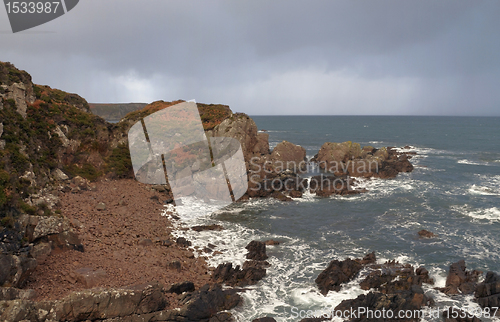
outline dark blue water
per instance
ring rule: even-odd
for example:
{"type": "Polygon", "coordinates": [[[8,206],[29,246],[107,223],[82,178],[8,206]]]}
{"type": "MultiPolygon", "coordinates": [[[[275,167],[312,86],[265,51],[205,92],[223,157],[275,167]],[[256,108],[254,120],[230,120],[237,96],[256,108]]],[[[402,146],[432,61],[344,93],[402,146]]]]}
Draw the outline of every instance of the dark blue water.
{"type": "MultiPolygon", "coordinates": [[[[330,292],[326,298],[318,293],[313,281],[330,260],[364,256],[368,252],[375,251],[379,260],[397,259],[401,262],[425,266],[436,280],[438,286],[443,286],[449,264],[464,258],[469,269],[500,271],[500,118],[456,117],[317,116],[253,116],[258,128],[268,130],[271,147],[284,140],[306,147],[308,157],[315,155],[324,142],[352,141],[376,147],[390,146],[401,147],[408,146],[419,155],[412,160],[416,170],[392,180],[373,179],[360,184],[370,191],[361,195],[345,197],[319,198],[307,195],[302,199],[287,203],[270,200],[253,201],[244,205],[235,205],[208,220],[222,222],[228,229],[219,245],[226,254],[210,260],[214,263],[228,261],[244,261],[242,249],[252,238],[262,240],[273,238],[283,241],[283,245],[267,248],[272,266],[266,278],[252,291],[245,294],[245,306],[232,312],[242,321],[267,315],[273,316],[279,321],[295,321],[291,314],[291,307],[307,310],[323,309],[336,306],[342,299],[353,298],[362,293],[355,282],[345,286],[340,293],[330,292]],[[426,229],[438,235],[436,239],[424,240],[418,238],[417,231],[426,229]]],[[[445,296],[428,287],[427,292],[441,305],[452,304],[445,296]]],[[[454,304],[462,306],[474,306],[471,297],[464,297],[454,304]]],[[[218,236],[206,234],[203,238],[217,241],[218,236]]]]}

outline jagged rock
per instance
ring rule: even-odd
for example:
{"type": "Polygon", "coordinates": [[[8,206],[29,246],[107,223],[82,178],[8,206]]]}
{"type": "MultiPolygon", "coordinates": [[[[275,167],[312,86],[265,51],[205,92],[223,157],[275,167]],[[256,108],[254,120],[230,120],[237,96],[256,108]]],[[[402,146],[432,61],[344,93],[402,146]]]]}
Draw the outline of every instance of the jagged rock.
{"type": "Polygon", "coordinates": [[[0,301],[8,301],[20,299],[21,300],[29,300],[33,299],[36,295],[35,291],[31,289],[26,290],[12,287],[0,287],[0,301]]]}
{"type": "Polygon", "coordinates": [[[185,281],[186,282],[172,284],[168,290],[167,292],[172,293],[181,294],[185,292],[191,292],[195,291],[195,286],[193,282],[185,281]]]}
{"type": "Polygon", "coordinates": [[[278,143],[271,154],[272,166],[279,171],[290,170],[295,173],[299,172],[306,168],[306,151],[303,147],[299,146],[287,141],[283,141],[278,143]]]}
{"type": "Polygon", "coordinates": [[[233,290],[222,290],[218,284],[211,286],[207,284],[199,289],[198,291],[192,293],[188,293],[179,301],[184,306],[176,313],[178,321],[198,321],[216,316],[218,311],[228,310],[237,306],[242,300],[240,296],[233,290]]]}
{"type": "Polygon", "coordinates": [[[347,258],[346,260],[342,261],[335,260],[331,261],[326,269],[322,272],[318,276],[315,281],[321,293],[326,296],[330,290],[338,291],[341,289],[341,285],[349,281],[355,277],[363,267],[360,263],[354,260],[347,258]]]}
{"type": "Polygon", "coordinates": [[[214,271],[212,277],[213,280],[218,283],[223,283],[232,286],[239,286],[241,287],[249,285],[254,285],[259,281],[266,275],[266,271],[265,267],[268,266],[268,262],[254,261],[246,261],[244,265],[242,270],[238,264],[234,269],[232,263],[219,264],[219,265],[214,271]]]}
{"type": "Polygon", "coordinates": [[[433,233],[427,230],[423,229],[418,232],[418,235],[423,238],[433,238],[438,236],[433,233]]]}
{"type": "Polygon", "coordinates": [[[14,255],[0,254],[0,286],[5,286],[22,287],[26,280],[36,267],[37,263],[35,259],[28,257],[26,253],[22,253],[18,255],[14,255]]]}
{"type": "Polygon", "coordinates": [[[247,259],[258,260],[266,260],[268,257],[266,253],[266,245],[264,242],[256,241],[252,241],[245,247],[248,251],[248,253],[246,256],[247,259]]]}
{"type": "Polygon", "coordinates": [[[30,241],[33,241],[46,236],[54,234],[58,234],[62,232],[70,230],[70,223],[68,219],[64,217],[52,216],[30,216],[28,222],[27,235],[30,241]]]}
{"type": "Polygon", "coordinates": [[[348,258],[343,261],[333,260],[331,261],[326,269],[319,274],[315,281],[321,293],[326,296],[330,290],[338,291],[341,289],[341,285],[351,280],[360,272],[364,265],[375,263],[376,259],[374,252],[367,254],[363,259],[353,259],[348,258]]]}
{"type": "Polygon", "coordinates": [[[62,171],[63,170],[57,169],[53,171],[53,175],[56,180],[64,181],[69,179],[69,177],[62,171]]]}
{"type": "Polygon", "coordinates": [[[224,229],[223,226],[215,224],[211,224],[213,225],[204,225],[194,226],[190,228],[193,230],[199,232],[207,230],[217,230],[219,231],[224,229]]]}
{"type": "Polygon", "coordinates": [[[483,308],[488,307],[492,308],[495,307],[500,307],[500,276],[490,270],[487,274],[485,279],[482,283],[478,284],[475,292],[475,296],[479,305],[483,308]]]}
{"type": "MultiPolygon", "coordinates": [[[[399,311],[405,311],[409,310],[414,311],[419,310],[424,306],[432,304],[432,300],[425,295],[421,287],[417,285],[413,285],[409,290],[398,291],[394,293],[387,294],[371,292],[360,295],[355,299],[342,301],[335,309],[335,311],[343,311],[348,310],[358,311],[358,309],[362,307],[372,311],[379,310],[392,311],[394,317],[397,317],[399,311]]],[[[365,314],[359,315],[349,320],[350,321],[373,321],[376,319],[365,314]]],[[[401,319],[396,318],[390,319],[384,319],[380,318],[375,321],[419,321],[419,318],[401,319]]]]}
{"type": "Polygon", "coordinates": [[[445,288],[441,289],[440,290],[449,295],[462,293],[465,294],[470,294],[474,292],[479,278],[482,274],[482,272],[477,270],[469,271],[466,270],[465,261],[463,260],[458,261],[458,262],[451,264],[446,282],[445,288]]]}
{"type": "Polygon", "coordinates": [[[38,261],[36,262],[41,262],[45,260],[47,257],[52,251],[52,246],[50,242],[40,242],[32,246],[30,253],[30,255],[38,261]]]}
{"type": "Polygon", "coordinates": [[[375,289],[385,294],[389,294],[404,290],[409,290],[414,285],[420,286],[424,283],[430,284],[434,284],[434,280],[429,277],[427,269],[424,267],[420,267],[415,270],[410,264],[401,264],[393,260],[380,265],[368,265],[367,267],[370,271],[364,280],[360,282],[360,285],[363,290],[375,289]]]}

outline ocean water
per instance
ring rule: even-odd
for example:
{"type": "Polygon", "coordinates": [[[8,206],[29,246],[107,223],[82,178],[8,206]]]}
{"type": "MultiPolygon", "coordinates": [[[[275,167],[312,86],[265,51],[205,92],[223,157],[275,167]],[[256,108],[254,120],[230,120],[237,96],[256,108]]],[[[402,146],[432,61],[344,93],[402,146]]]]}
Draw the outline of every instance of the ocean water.
{"type": "MultiPolygon", "coordinates": [[[[301,198],[287,203],[266,199],[234,204],[207,217],[179,224],[186,225],[219,223],[227,229],[222,231],[198,233],[179,229],[176,233],[193,241],[193,246],[204,246],[210,242],[223,254],[207,258],[211,265],[230,261],[239,265],[245,261],[245,246],[252,240],[274,239],[283,242],[277,246],[268,246],[267,251],[271,265],[265,278],[243,294],[245,304],[231,311],[238,321],[250,321],[257,317],[272,316],[278,321],[299,321],[292,310],[329,310],[341,302],[367,292],[360,289],[356,280],[344,286],[340,292],[331,292],[325,297],[319,293],[314,280],[333,258],[342,260],[348,257],[361,257],[374,250],[379,262],[394,259],[417,266],[424,265],[436,281],[435,286],[444,287],[449,264],[465,258],[468,269],[500,272],[500,118],[468,117],[322,116],[253,116],[258,128],[268,131],[271,148],[283,140],[304,146],[309,158],[316,154],[324,142],[352,141],[376,147],[391,146],[399,147],[410,146],[409,150],[419,154],[411,160],[415,167],[413,173],[401,174],[393,180],[370,179],[360,183],[369,192],[356,196],[321,198],[306,194],[301,198]],[[426,229],[439,235],[434,239],[418,239],[417,231],[426,229]]],[[[426,293],[434,298],[439,309],[451,304],[463,308],[477,308],[472,296],[448,297],[429,286],[424,286],[426,293]]]]}

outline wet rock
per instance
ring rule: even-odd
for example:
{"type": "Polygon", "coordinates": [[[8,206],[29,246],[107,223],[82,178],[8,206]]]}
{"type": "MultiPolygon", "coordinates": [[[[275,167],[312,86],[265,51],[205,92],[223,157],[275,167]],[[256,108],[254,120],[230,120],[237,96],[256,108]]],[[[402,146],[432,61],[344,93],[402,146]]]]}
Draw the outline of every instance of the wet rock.
{"type": "Polygon", "coordinates": [[[187,321],[198,321],[211,318],[217,315],[217,312],[232,309],[241,303],[242,299],[234,290],[223,290],[218,284],[211,286],[207,284],[195,292],[186,294],[180,301],[183,306],[176,313],[178,321],[182,321],[181,317],[187,321]]]}
{"type": "Polygon", "coordinates": [[[263,278],[266,274],[266,270],[264,267],[266,266],[266,262],[258,261],[246,261],[244,265],[242,270],[239,265],[233,268],[233,264],[231,263],[220,264],[214,271],[212,275],[212,279],[217,283],[223,283],[230,286],[238,286],[242,287],[248,285],[254,285],[263,278]]]}
{"type": "Polygon", "coordinates": [[[275,322],[277,321],[273,318],[269,317],[262,317],[264,318],[260,318],[252,320],[252,322],[275,322]]]}
{"type": "Polygon", "coordinates": [[[360,272],[364,265],[375,263],[376,259],[374,251],[361,259],[355,259],[353,260],[349,258],[343,261],[334,260],[330,262],[327,268],[319,274],[315,281],[321,293],[326,296],[330,290],[339,291],[342,284],[351,280],[360,272]]]}
{"type": "Polygon", "coordinates": [[[224,229],[223,226],[215,224],[210,224],[212,225],[204,225],[194,226],[190,228],[193,230],[199,232],[209,230],[215,230],[219,231],[224,229]]]}
{"type": "Polygon", "coordinates": [[[422,238],[433,238],[438,236],[433,233],[427,230],[423,229],[418,232],[418,235],[422,238]]]}
{"type": "Polygon", "coordinates": [[[475,292],[475,296],[479,305],[483,308],[489,307],[492,308],[496,307],[500,307],[500,276],[490,270],[487,274],[485,279],[482,283],[478,284],[475,292]]]}
{"type": "Polygon", "coordinates": [[[268,257],[266,253],[266,245],[264,242],[256,241],[252,241],[245,247],[248,251],[248,253],[246,256],[247,259],[258,260],[266,260],[268,257]]]}
{"type": "Polygon", "coordinates": [[[319,274],[315,281],[321,293],[326,296],[330,290],[338,291],[341,289],[341,285],[351,280],[360,272],[363,267],[363,265],[356,261],[348,258],[343,261],[332,260],[324,271],[319,274]]]}
{"type": "Polygon", "coordinates": [[[380,265],[367,265],[369,272],[365,279],[360,282],[360,287],[364,290],[375,289],[385,294],[391,294],[403,290],[410,290],[415,285],[420,286],[424,283],[430,284],[434,284],[433,279],[429,277],[427,269],[424,267],[420,267],[414,270],[414,267],[409,264],[401,264],[393,260],[380,265]]]}
{"type": "MultiPolygon", "coordinates": [[[[335,309],[337,311],[342,311],[349,310],[358,311],[359,308],[364,308],[373,312],[377,310],[379,312],[383,310],[388,311],[392,311],[394,317],[397,317],[399,311],[405,311],[409,310],[413,311],[420,310],[423,306],[432,305],[432,300],[425,295],[421,287],[415,284],[411,289],[407,290],[398,291],[394,293],[383,294],[383,293],[370,292],[366,294],[359,295],[356,299],[342,301],[335,309]]],[[[369,316],[366,314],[357,315],[348,321],[374,321],[373,316],[369,316]]],[[[375,321],[419,321],[419,318],[401,319],[393,318],[395,319],[381,318],[375,321]]]]}
{"type": "Polygon", "coordinates": [[[167,292],[172,293],[181,294],[185,292],[192,292],[195,290],[195,286],[193,282],[185,281],[186,282],[172,284],[168,290],[167,292]]]}
{"type": "Polygon", "coordinates": [[[281,242],[271,239],[264,242],[267,245],[279,245],[280,243],[281,242]]]}
{"type": "Polygon", "coordinates": [[[465,261],[463,260],[458,261],[458,262],[451,264],[446,282],[445,288],[440,290],[449,295],[462,293],[465,294],[470,294],[474,292],[479,278],[482,274],[482,272],[477,270],[469,271],[466,270],[465,261]]]}

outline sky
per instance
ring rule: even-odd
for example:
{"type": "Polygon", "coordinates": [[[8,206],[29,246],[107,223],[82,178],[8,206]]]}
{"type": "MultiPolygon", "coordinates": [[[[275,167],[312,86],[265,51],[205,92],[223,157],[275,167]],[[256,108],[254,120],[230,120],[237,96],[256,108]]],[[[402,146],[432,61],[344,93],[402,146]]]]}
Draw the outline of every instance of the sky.
{"type": "Polygon", "coordinates": [[[198,102],[226,104],[234,111],[255,115],[459,115],[500,116],[500,1],[428,0],[324,0],[240,0],[236,1],[194,0],[81,0],[75,8],[63,16],[45,24],[19,33],[12,34],[5,9],[0,8],[0,61],[8,61],[31,74],[35,83],[79,94],[91,103],[145,102],[194,99],[198,102]]]}

